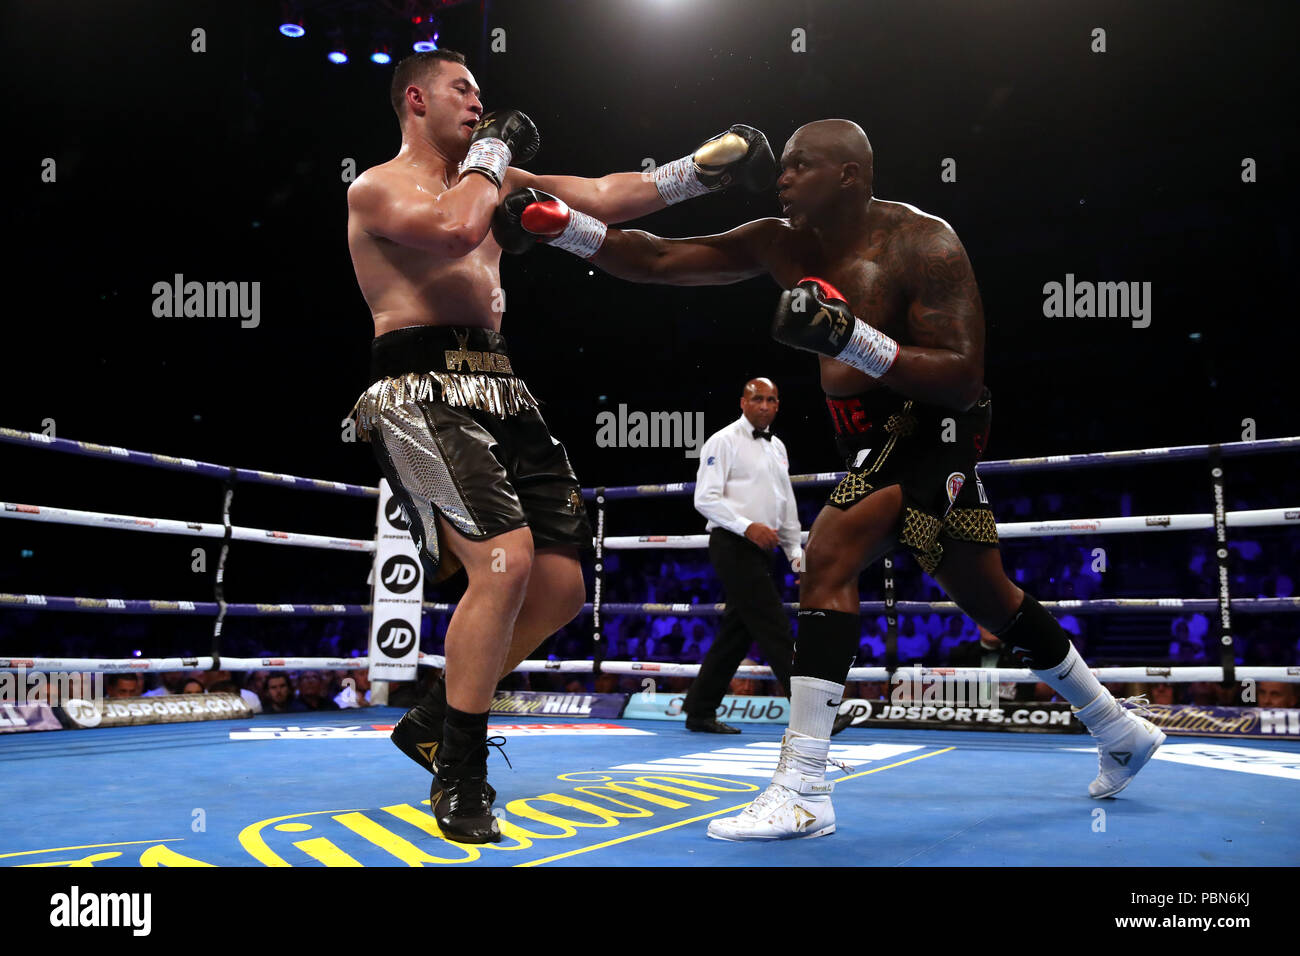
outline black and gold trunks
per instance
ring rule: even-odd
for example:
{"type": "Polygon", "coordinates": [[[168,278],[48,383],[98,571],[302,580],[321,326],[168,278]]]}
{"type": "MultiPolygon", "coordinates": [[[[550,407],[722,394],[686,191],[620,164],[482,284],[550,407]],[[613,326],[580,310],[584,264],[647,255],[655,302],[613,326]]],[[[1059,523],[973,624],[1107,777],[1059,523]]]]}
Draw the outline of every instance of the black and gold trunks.
{"type": "Polygon", "coordinates": [[[371,442],[380,469],[402,506],[431,581],[443,580],[461,567],[438,534],[438,514],[465,538],[481,541],[525,526],[531,529],[535,547],[570,544],[590,549],[592,534],[578,483],[563,445],[553,438],[526,383],[515,375],[502,334],[486,328],[419,326],[389,332],[372,340],[370,386],[357,401],[351,416],[362,439],[371,442]]]}
{"type": "Polygon", "coordinates": [[[943,557],[942,537],[994,545],[998,540],[994,516],[975,466],[986,448],[991,421],[991,397],[987,388],[973,407],[964,412],[916,402],[882,387],[850,398],[825,397],[836,433],[836,443],[849,471],[828,497],[828,504],[844,511],[878,489],[897,484],[902,488],[903,505],[898,532],[898,542],[914,553],[925,572],[933,574],[943,557]]]}

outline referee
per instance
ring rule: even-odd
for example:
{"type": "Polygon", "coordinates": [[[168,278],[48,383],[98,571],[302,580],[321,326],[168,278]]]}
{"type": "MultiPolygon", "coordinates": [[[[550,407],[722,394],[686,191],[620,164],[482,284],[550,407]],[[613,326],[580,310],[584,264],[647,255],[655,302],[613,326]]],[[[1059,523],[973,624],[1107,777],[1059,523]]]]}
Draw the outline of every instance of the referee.
{"type": "Polygon", "coordinates": [[[710,436],[701,449],[693,505],[707,520],[710,558],[723,586],[727,606],[717,635],[683,704],[687,730],[716,733],[740,733],[739,729],[717,721],[717,711],[728,686],[751,644],[756,640],[781,684],[781,692],[788,696],[793,647],[790,624],[772,579],[771,551],[780,545],[796,573],[802,571],[801,533],[793,491],[788,474],[788,458],[784,444],[769,431],[780,405],[777,389],[768,378],[755,378],[746,383],[740,401],[742,417],[710,436]]]}

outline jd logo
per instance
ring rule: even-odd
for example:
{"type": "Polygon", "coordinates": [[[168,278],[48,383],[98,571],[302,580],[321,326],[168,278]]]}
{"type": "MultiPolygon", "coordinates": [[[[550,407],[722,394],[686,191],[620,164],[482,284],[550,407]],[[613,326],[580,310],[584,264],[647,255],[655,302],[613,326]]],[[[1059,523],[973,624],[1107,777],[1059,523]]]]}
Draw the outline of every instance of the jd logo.
{"type": "Polygon", "coordinates": [[[414,630],[406,621],[399,619],[391,619],[381,626],[377,635],[377,642],[380,649],[387,657],[398,659],[404,657],[417,641],[417,636],[414,630]]]}
{"type": "Polygon", "coordinates": [[[381,579],[385,587],[397,594],[404,594],[412,590],[419,581],[419,568],[414,560],[404,555],[395,555],[385,562],[381,570],[381,579]]]}
{"type": "Polygon", "coordinates": [[[385,518],[390,525],[398,530],[405,531],[409,530],[410,525],[406,518],[400,503],[396,497],[392,497],[388,502],[385,509],[385,518]]]}

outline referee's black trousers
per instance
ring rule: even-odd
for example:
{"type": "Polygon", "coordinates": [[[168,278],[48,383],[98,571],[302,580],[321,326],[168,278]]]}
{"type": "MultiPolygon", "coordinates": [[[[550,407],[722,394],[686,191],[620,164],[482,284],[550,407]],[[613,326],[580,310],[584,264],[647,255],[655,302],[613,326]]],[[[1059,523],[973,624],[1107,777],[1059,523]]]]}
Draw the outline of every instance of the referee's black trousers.
{"type": "Polygon", "coordinates": [[[683,707],[686,716],[708,719],[715,716],[730,683],[752,643],[757,642],[781,685],[771,682],[769,694],[788,696],[793,647],[790,623],[773,580],[772,555],[749,540],[721,528],[714,528],[710,534],[709,553],[714,568],[722,582],[726,607],[718,634],[704,659],[698,676],[687,695],[683,707]]]}

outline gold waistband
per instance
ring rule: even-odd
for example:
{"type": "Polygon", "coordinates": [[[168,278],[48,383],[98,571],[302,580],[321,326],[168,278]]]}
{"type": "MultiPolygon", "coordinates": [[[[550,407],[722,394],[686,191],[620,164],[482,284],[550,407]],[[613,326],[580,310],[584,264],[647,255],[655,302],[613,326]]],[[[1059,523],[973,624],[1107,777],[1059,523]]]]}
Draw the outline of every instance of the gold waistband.
{"type": "Polygon", "coordinates": [[[508,355],[495,352],[470,350],[465,348],[463,344],[459,349],[447,349],[444,354],[447,371],[460,373],[463,366],[468,366],[469,373],[486,372],[510,375],[514,374],[508,355]]]}
{"type": "MultiPolygon", "coordinates": [[[[538,407],[537,402],[521,379],[511,376],[430,371],[425,373],[410,373],[377,381],[361,395],[349,416],[355,422],[363,440],[368,440],[374,427],[385,411],[408,403],[436,400],[452,406],[471,407],[502,417],[538,407]]],[[[494,357],[507,358],[493,353],[484,353],[494,357]]]]}

